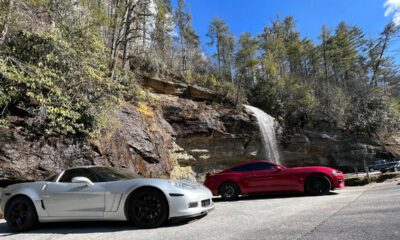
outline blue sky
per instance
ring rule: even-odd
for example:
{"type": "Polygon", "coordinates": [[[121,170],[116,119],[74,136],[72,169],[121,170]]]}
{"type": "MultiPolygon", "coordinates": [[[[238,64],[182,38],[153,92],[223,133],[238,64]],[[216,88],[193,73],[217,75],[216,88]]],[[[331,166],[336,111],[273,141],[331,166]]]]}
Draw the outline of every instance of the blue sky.
{"type": "MultiPolygon", "coordinates": [[[[391,19],[393,14],[385,17],[385,11],[384,4],[386,0],[186,0],[187,7],[193,15],[193,26],[202,39],[203,50],[210,53],[210,49],[205,44],[208,40],[205,36],[208,30],[209,23],[216,16],[226,21],[229,26],[231,31],[237,36],[246,31],[255,34],[261,33],[265,24],[269,24],[278,14],[282,19],[286,16],[294,16],[296,21],[297,28],[301,33],[303,37],[307,37],[317,41],[322,25],[325,25],[333,29],[342,21],[358,26],[363,29],[367,36],[377,36],[391,19]]],[[[388,0],[396,6],[397,3],[400,7],[400,0],[388,0]]]]}

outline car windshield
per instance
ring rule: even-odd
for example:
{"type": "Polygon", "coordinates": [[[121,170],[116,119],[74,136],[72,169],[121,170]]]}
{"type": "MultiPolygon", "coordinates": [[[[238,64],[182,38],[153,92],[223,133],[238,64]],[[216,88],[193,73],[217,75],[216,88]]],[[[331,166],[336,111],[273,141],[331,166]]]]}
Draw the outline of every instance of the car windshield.
{"type": "Polygon", "coordinates": [[[124,180],[131,179],[140,177],[138,175],[125,172],[121,171],[117,169],[105,167],[93,167],[95,168],[91,168],[98,176],[101,180],[102,181],[106,182],[124,180]]]}
{"type": "Polygon", "coordinates": [[[49,177],[43,181],[51,182],[55,182],[59,174],[54,174],[56,175],[51,175],[53,176],[49,177]]]}

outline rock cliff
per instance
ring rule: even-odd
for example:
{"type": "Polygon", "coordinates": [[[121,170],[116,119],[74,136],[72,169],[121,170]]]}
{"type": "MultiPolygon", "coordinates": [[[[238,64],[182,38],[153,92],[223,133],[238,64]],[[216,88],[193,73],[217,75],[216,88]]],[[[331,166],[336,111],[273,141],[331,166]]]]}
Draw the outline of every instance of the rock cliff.
{"type": "Polygon", "coordinates": [[[288,134],[281,139],[281,152],[283,163],[289,166],[322,165],[336,167],[344,171],[354,171],[355,166],[360,170],[364,170],[363,162],[364,158],[368,162],[375,160],[376,158],[391,159],[400,159],[400,136],[394,135],[358,136],[354,136],[341,129],[329,129],[322,131],[312,131],[304,130],[295,132],[297,133],[288,134]]]}
{"type": "Polygon", "coordinates": [[[257,154],[259,138],[257,124],[254,118],[243,108],[237,109],[210,101],[201,100],[197,97],[193,99],[186,97],[163,94],[157,94],[160,104],[155,107],[149,107],[145,111],[133,104],[126,103],[116,108],[108,117],[112,119],[113,125],[111,130],[94,139],[73,139],[65,137],[37,138],[16,123],[24,120],[18,119],[9,127],[0,127],[0,184],[7,185],[10,181],[31,180],[43,179],[68,167],[84,165],[99,165],[123,168],[136,172],[146,177],[177,178],[201,179],[205,171],[221,168],[243,161],[254,158],[257,154]]]}

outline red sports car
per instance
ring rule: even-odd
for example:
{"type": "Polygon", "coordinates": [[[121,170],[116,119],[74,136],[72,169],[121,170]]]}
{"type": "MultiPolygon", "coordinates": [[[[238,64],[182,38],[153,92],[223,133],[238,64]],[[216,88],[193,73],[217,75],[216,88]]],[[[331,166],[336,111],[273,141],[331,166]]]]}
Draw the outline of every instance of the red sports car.
{"type": "Polygon", "coordinates": [[[345,184],[343,173],[335,169],[321,166],[309,167],[301,167],[289,168],[267,161],[258,160],[243,163],[227,169],[213,175],[207,174],[204,184],[210,189],[215,196],[221,195],[224,200],[232,200],[236,198],[240,195],[248,195],[256,193],[287,192],[305,192],[311,195],[322,195],[327,194],[332,190],[336,188],[343,188],[345,184]]]}

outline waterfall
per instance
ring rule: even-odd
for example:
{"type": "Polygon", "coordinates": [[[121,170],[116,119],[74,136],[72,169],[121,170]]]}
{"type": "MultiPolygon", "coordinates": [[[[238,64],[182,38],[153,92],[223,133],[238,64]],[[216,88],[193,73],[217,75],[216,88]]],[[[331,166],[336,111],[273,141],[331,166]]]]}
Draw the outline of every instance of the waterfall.
{"type": "Polygon", "coordinates": [[[262,153],[257,155],[265,160],[269,160],[279,164],[279,157],[280,159],[279,152],[277,146],[276,134],[275,129],[275,119],[263,111],[255,107],[251,106],[245,105],[246,109],[252,112],[256,118],[260,129],[262,144],[262,153]]]}

